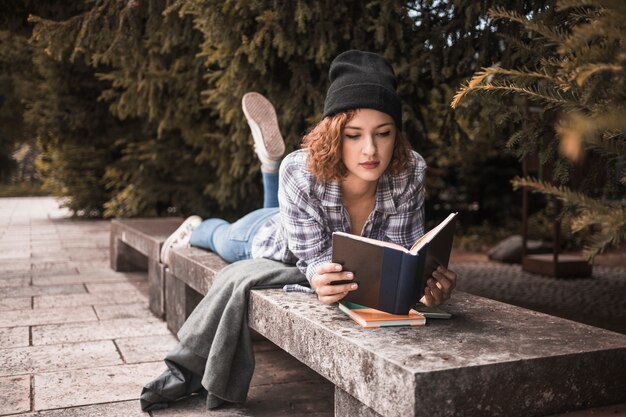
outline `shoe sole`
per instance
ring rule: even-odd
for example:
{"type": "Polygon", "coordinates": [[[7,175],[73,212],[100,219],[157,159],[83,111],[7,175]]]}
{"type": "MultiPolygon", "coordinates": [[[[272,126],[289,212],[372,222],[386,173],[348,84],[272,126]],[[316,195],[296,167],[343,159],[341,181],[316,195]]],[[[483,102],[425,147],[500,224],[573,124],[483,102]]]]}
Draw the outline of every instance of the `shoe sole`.
{"type": "Polygon", "coordinates": [[[265,97],[258,93],[252,92],[244,95],[242,99],[242,108],[249,123],[253,123],[257,125],[262,134],[263,143],[269,159],[280,159],[285,151],[285,144],[279,130],[277,116],[274,107],[265,97]]]}
{"type": "Polygon", "coordinates": [[[173,241],[175,241],[178,236],[181,232],[183,230],[187,227],[188,222],[189,224],[189,219],[186,219],[164,242],[161,247],[160,254],[161,263],[165,263],[168,264],[168,260],[164,259],[165,255],[164,251],[167,246],[171,245],[173,241]]]}

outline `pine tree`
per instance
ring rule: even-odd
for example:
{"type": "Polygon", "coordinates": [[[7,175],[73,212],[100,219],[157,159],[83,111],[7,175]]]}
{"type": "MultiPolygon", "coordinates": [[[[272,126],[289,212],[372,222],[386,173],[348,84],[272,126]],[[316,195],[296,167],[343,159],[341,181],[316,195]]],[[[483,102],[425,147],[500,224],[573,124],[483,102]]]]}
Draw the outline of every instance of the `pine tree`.
{"type": "Polygon", "coordinates": [[[532,34],[522,46],[536,54],[534,68],[509,69],[494,66],[478,71],[469,82],[458,91],[451,105],[456,107],[467,98],[473,97],[480,103],[488,101],[491,95],[504,96],[511,95],[524,97],[536,104],[543,126],[532,125],[512,136],[509,142],[518,145],[520,157],[538,151],[543,164],[552,163],[556,168],[551,179],[556,185],[532,178],[519,178],[513,181],[514,187],[525,187],[557,197],[566,203],[566,212],[571,215],[572,232],[589,232],[584,252],[590,259],[609,245],[619,246],[626,237],[626,203],[624,196],[626,181],[624,119],[626,89],[624,41],[626,32],[626,4],[611,1],[563,0],[558,3],[557,11],[562,18],[559,26],[550,25],[540,16],[532,18],[499,8],[490,10],[490,16],[495,19],[505,19],[516,22],[532,34]],[[576,164],[586,170],[584,179],[572,185],[570,175],[576,164]]]}
{"type": "MultiPolygon", "coordinates": [[[[518,58],[503,47],[495,32],[512,33],[510,23],[487,23],[484,9],[496,1],[477,4],[462,2],[416,1],[393,3],[376,1],[292,2],[285,4],[268,0],[244,1],[191,1],[139,0],[124,2],[107,0],[83,3],[84,10],[65,19],[34,19],[36,45],[62,63],[83,63],[90,67],[101,83],[98,99],[107,104],[112,115],[120,122],[111,160],[107,162],[104,178],[109,196],[106,204],[106,215],[131,215],[162,214],[163,209],[172,206],[185,213],[195,212],[203,215],[240,214],[260,205],[260,179],[249,130],[239,106],[243,93],[255,90],[269,97],[276,106],[282,131],[290,151],[298,147],[305,130],[319,119],[328,82],[327,73],[330,62],[339,52],[354,48],[379,52],[392,61],[400,80],[399,91],[404,103],[405,133],[416,149],[426,156],[432,169],[427,188],[431,190],[430,207],[443,202],[440,210],[461,209],[478,199],[487,217],[502,210],[502,201],[512,196],[495,195],[487,190],[495,177],[503,181],[519,172],[496,146],[500,131],[475,131],[475,140],[468,143],[466,121],[474,119],[475,110],[452,112],[447,105],[459,83],[477,69],[494,61],[518,62],[518,58]]],[[[544,10],[546,1],[499,2],[526,14],[544,10]]]]}
{"type": "Polygon", "coordinates": [[[109,194],[107,201],[101,203],[105,216],[128,216],[164,214],[168,207],[178,207],[180,211],[206,214],[211,207],[210,200],[203,196],[202,189],[207,173],[211,173],[210,162],[202,150],[204,140],[203,136],[211,122],[210,114],[201,108],[200,87],[202,80],[201,65],[196,57],[199,34],[193,31],[188,21],[161,15],[166,2],[161,1],[124,3],[115,1],[96,3],[86,2],[89,7],[83,12],[65,20],[55,21],[34,17],[30,19],[35,23],[34,38],[39,47],[49,52],[57,61],[87,65],[100,83],[96,99],[108,108],[111,117],[117,120],[116,139],[105,146],[116,155],[104,164],[101,178],[109,194]]]}
{"type": "Polygon", "coordinates": [[[24,122],[23,114],[25,109],[22,99],[26,92],[27,80],[33,76],[30,63],[32,51],[27,41],[30,32],[26,23],[25,10],[16,2],[7,1],[0,4],[0,182],[11,182],[17,165],[12,155],[18,145],[28,142],[30,135],[28,127],[24,122]]]}

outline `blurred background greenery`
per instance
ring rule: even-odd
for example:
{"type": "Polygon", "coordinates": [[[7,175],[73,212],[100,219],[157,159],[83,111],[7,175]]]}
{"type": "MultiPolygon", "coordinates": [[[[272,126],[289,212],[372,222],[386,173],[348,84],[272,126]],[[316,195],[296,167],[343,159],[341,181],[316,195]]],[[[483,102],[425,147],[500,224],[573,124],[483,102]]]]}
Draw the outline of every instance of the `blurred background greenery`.
{"type": "Polygon", "coordinates": [[[288,150],[298,149],[302,134],[320,118],[327,85],[327,71],[332,58],[348,48],[380,52],[392,62],[398,76],[407,137],[428,162],[426,215],[432,225],[452,211],[461,212],[459,246],[476,251],[520,230],[521,195],[510,182],[521,175],[523,158],[536,160],[532,182],[522,184],[542,192],[530,200],[530,236],[550,240],[555,216],[562,216],[565,245],[575,248],[585,245],[583,238],[603,228],[592,216],[572,226],[583,195],[611,209],[613,236],[604,236],[599,245],[619,245],[625,236],[624,126],[612,119],[598,120],[597,114],[623,115],[625,94],[624,67],[624,5],[617,1],[487,0],[479,2],[434,0],[396,2],[351,0],[318,1],[222,0],[86,0],[66,3],[47,0],[6,0],[0,6],[0,196],[50,193],[63,198],[64,204],[78,216],[115,217],[190,215],[236,217],[262,204],[259,166],[252,149],[252,140],[239,103],[244,92],[258,91],[274,102],[288,150]],[[573,115],[575,109],[586,133],[569,140],[577,154],[559,152],[562,134],[564,115],[573,115]],[[579,194],[557,195],[566,202],[563,210],[555,211],[545,196],[552,185],[579,194]],[[588,145],[599,137],[611,142],[612,148],[588,145]],[[580,50],[562,49],[575,36],[580,50]],[[577,78],[586,69],[585,80],[577,78]]]}

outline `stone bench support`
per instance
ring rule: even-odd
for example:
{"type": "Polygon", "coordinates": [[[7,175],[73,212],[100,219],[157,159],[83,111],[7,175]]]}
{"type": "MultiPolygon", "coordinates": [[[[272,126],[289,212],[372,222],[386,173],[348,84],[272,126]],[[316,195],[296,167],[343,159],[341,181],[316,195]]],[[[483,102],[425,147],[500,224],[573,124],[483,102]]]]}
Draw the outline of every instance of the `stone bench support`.
{"type": "Polygon", "coordinates": [[[156,218],[152,219],[134,219],[112,220],[110,236],[110,256],[111,268],[116,271],[124,271],[147,270],[149,285],[149,302],[150,310],[157,316],[163,319],[165,311],[165,267],[159,262],[161,246],[167,237],[182,223],[183,219],[179,218],[156,218]]]}

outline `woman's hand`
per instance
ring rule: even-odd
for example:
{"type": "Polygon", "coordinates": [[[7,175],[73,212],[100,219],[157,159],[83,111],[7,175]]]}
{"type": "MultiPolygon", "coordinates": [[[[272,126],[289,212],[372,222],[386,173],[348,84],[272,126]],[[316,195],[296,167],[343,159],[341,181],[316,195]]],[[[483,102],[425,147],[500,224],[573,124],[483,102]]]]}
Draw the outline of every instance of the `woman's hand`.
{"type": "Polygon", "coordinates": [[[352,280],[354,276],[353,272],[342,271],[342,265],[334,263],[327,263],[319,266],[316,273],[311,280],[311,286],[315,291],[320,301],[325,304],[331,304],[344,298],[349,292],[357,289],[357,283],[352,283],[337,285],[331,285],[332,281],[343,280],[352,280]]]}
{"type": "Polygon", "coordinates": [[[437,306],[443,303],[449,299],[453,290],[456,286],[457,274],[454,272],[440,265],[432,274],[432,276],[427,281],[424,296],[419,301],[427,306],[437,306]]]}

